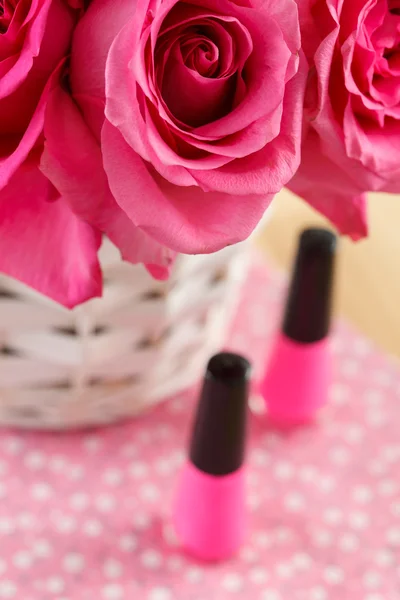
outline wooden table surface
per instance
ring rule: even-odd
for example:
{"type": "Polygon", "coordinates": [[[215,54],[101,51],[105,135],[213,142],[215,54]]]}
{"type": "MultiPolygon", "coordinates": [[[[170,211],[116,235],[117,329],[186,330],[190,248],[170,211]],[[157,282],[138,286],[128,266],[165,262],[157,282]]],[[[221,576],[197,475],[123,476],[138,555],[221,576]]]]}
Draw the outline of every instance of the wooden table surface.
{"type": "MultiPolygon", "coordinates": [[[[400,357],[400,197],[381,194],[372,194],[369,200],[370,234],[369,239],[354,243],[346,238],[341,241],[338,264],[335,306],[336,312],[348,318],[354,325],[387,351],[400,357]]],[[[301,200],[285,190],[274,199],[270,220],[260,233],[258,242],[262,249],[280,265],[288,270],[292,261],[298,234],[304,227],[317,224],[327,225],[326,221],[301,200]]]]}

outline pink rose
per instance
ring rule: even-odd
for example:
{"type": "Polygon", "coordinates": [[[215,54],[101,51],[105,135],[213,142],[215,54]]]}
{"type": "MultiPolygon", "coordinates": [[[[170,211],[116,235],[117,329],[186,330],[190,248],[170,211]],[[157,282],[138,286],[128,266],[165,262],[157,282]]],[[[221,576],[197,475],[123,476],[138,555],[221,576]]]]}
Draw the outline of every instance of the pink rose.
{"type": "Polygon", "coordinates": [[[17,0],[5,2],[0,17],[0,117],[1,121],[0,140],[0,189],[4,187],[35,145],[43,132],[45,106],[51,87],[57,83],[59,75],[57,68],[68,52],[76,16],[63,0],[17,0]]]}
{"type": "Polygon", "coordinates": [[[290,187],[308,200],[324,213],[344,232],[355,238],[366,235],[365,192],[371,190],[396,192],[400,190],[400,0],[313,0],[307,3],[308,17],[303,1],[298,3],[304,12],[304,29],[305,49],[312,65],[306,101],[306,117],[311,127],[303,147],[302,164],[290,187]]]}
{"type": "Polygon", "coordinates": [[[87,224],[79,219],[66,202],[61,199],[59,193],[38,168],[43,146],[43,135],[46,107],[52,92],[58,87],[62,67],[70,48],[71,37],[79,14],[70,7],[75,0],[15,0],[1,2],[0,25],[0,239],[0,271],[19,279],[67,306],[71,306],[101,292],[101,275],[97,259],[97,252],[101,239],[100,234],[87,224]]]}
{"type": "Polygon", "coordinates": [[[135,262],[139,249],[144,261],[165,264],[169,257],[162,254],[162,246],[186,253],[210,252],[248,237],[273,197],[292,176],[299,165],[303,97],[306,74],[299,55],[300,41],[297,7],[293,0],[241,2],[206,0],[93,0],[78,26],[74,37],[71,67],[71,90],[89,129],[67,95],[53,104],[46,131],[47,143],[42,168],[82,217],[104,231],[111,215],[118,208],[118,224],[112,217],[113,231],[105,231],[123,250],[124,257],[135,262]],[[132,247],[127,247],[133,232],[143,238],[132,247]],[[55,125],[63,120],[66,124],[61,137],[55,125]],[[69,120],[73,113],[74,131],[69,131],[69,120]],[[151,240],[156,240],[161,246],[152,246],[151,240]]]}

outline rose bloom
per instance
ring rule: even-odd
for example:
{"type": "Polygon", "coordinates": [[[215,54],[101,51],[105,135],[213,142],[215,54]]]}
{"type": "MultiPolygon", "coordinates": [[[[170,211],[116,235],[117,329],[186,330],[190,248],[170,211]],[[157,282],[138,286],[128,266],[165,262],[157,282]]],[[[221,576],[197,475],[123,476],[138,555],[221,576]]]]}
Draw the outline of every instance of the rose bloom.
{"type": "Polygon", "coordinates": [[[69,50],[73,32],[79,13],[72,8],[72,2],[61,0],[15,0],[0,2],[0,258],[0,271],[23,281],[62,303],[71,306],[101,292],[101,275],[97,259],[97,250],[101,240],[100,234],[78,217],[65,202],[61,201],[59,193],[38,168],[43,146],[43,132],[47,102],[54,89],[59,86],[60,76],[69,50]]]}
{"type": "Polygon", "coordinates": [[[344,232],[358,238],[366,234],[365,197],[363,192],[377,190],[392,192],[400,192],[400,0],[316,0],[306,3],[299,0],[299,7],[304,13],[304,46],[312,67],[306,97],[306,118],[310,127],[302,149],[302,164],[290,187],[308,200],[324,213],[344,232]]]}
{"type": "Polygon", "coordinates": [[[253,2],[224,0],[161,0],[93,0],[77,27],[73,42],[70,75],[71,98],[67,91],[56,91],[49,105],[45,131],[47,140],[41,168],[82,218],[103,231],[118,245],[125,259],[150,263],[152,273],[162,276],[173,258],[173,251],[192,253],[211,252],[246,238],[257,224],[274,195],[291,179],[299,164],[302,118],[306,69],[300,55],[300,37],[297,7],[293,0],[253,2]]]}

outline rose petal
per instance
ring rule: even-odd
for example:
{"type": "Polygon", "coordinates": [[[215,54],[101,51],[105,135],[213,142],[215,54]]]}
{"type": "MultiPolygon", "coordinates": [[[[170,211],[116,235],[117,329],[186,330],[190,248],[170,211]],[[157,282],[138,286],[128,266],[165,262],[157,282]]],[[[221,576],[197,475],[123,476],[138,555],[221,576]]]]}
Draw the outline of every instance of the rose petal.
{"type": "Polygon", "coordinates": [[[272,199],[272,195],[261,196],[250,194],[244,197],[215,192],[205,193],[197,187],[179,187],[171,184],[153,172],[146,165],[139,155],[134,152],[125,141],[120,132],[106,120],[102,135],[104,164],[112,192],[117,201],[134,223],[161,243],[179,252],[191,253],[207,253],[216,251],[227,245],[241,241],[249,236],[272,199]]]}
{"type": "Polygon", "coordinates": [[[101,295],[101,273],[97,258],[97,251],[100,244],[100,236],[88,225],[79,219],[62,199],[55,200],[56,192],[52,185],[38,170],[35,163],[25,162],[10,181],[7,187],[0,192],[0,271],[18,279],[58,302],[70,308],[92,297],[101,295]]]}
{"type": "Polygon", "coordinates": [[[355,240],[359,239],[367,235],[366,197],[361,186],[321,152],[320,142],[316,133],[311,128],[302,147],[302,159],[300,167],[293,179],[287,184],[288,188],[305,199],[309,204],[328,218],[339,229],[341,233],[349,235],[355,240]]]}
{"type": "Polygon", "coordinates": [[[44,121],[44,117],[47,101],[52,89],[58,84],[61,70],[63,65],[61,63],[59,68],[55,70],[49,78],[38,103],[35,111],[26,130],[21,138],[14,136],[3,139],[1,144],[2,156],[0,159],[0,190],[6,186],[13,175],[25,160],[42,133],[44,121]],[[11,142],[12,146],[7,148],[3,144],[4,140],[6,145],[11,142]]]}
{"type": "Polygon", "coordinates": [[[307,68],[306,62],[303,56],[299,72],[286,86],[285,98],[283,103],[280,135],[273,140],[258,152],[234,161],[218,169],[205,171],[191,171],[192,175],[204,190],[214,190],[226,193],[244,195],[249,193],[266,194],[276,194],[292,178],[300,163],[300,146],[301,140],[305,75],[307,68]]]}
{"type": "Polygon", "coordinates": [[[174,253],[166,249],[137,228],[112,198],[102,163],[101,151],[78,110],[68,94],[60,88],[54,90],[49,99],[46,115],[45,134],[47,139],[41,163],[41,169],[54,184],[77,215],[108,235],[112,242],[119,248],[124,259],[134,263],[138,262],[158,265],[163,268],[163,278],[167,275],[174,258],[174,253]]]}

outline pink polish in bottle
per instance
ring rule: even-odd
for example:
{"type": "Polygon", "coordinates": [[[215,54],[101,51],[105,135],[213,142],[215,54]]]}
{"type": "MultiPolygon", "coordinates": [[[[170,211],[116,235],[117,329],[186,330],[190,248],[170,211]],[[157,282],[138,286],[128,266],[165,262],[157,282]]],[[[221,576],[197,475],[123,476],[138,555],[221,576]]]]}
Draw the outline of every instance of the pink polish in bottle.
{"type": "Polygon", "coordinates": [[[248,403],[248,395],[251,368],[249,362],[243,357],[230,353],[222,353],[214,356],[208,363],[202,391],[195,418],[188,460],[184,467],[179,480],[173,515],[175,530],[184,549],[198,559],[210,561],[222,560],[233,555],[243,542],[246,531],[245,483],[245,470],[244,465],[248,403]]]}
{"type": "Polygon", "coordinates": [[[318,409],[326,403],[331,379],[331,356],[329,338],[332,294],[337,238],[331,231],[321,228],[308,228],[301,234],[287,301],[283,325],[274,342],[269,362],[259,390],[266,402],[269,416],[272,421],[282,424],[294,424],[310,420],[318,409]]]}

